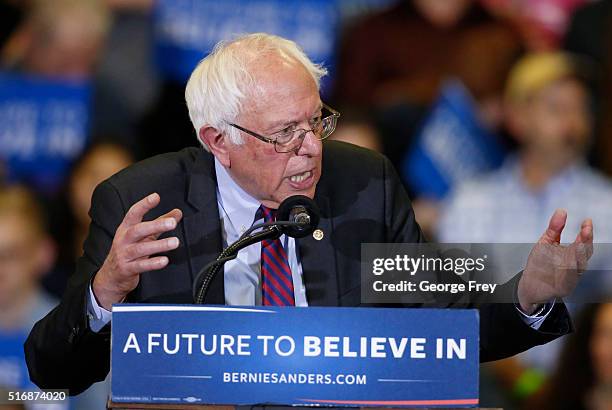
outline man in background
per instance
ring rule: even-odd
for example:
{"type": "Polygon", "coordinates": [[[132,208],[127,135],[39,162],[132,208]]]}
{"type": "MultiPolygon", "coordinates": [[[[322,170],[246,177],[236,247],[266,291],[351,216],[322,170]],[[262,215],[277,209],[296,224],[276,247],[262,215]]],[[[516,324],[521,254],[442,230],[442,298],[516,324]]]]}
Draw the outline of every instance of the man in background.
{"type": "Polygon", "coordinates": [[[87,79],[92,75],[96,67],[109,28],[111,16],[103,1],[95,0],[63,0],[50,2],[35,0],[27,11],[20,26],[15,32],[3,52],[2,65],[28,74],[57,79],[87,79]]]}
{"type": "MultiPolygon", "coordinates": [[[[565,232],[570,232],[580,226],[581,218],[589,214],[597,228],[597,241],[603,243],[612,242],[612,183],[587,165],[584,157],[591,141],[592,122],[585,67],[573,56],[557,52],[526,55],[516,64],[508,78],[505,98],[506,110],[506,126],[519,145],[518,151],[507,159],[500,169],[490,174],[459,186],[448,198],[443,209],[437,231],[438,241],[453,243],[535,243],[548,221],[548,214],[558,208],[564,208],[568,216],[565,232]]],[[[537,347],[516,358],[496,364],[496,372],[507,386],[520,396],[526,396],[537,389],[546,372],[550,371],[556,359],[561,339],[548,345],[537,347]]],[[[583,280],[575,295],[583,298],[591,298],[612,284],[603,271],[591,271],[583,280]]],[[[595,252],[592,261],[594,266],[610,266],[603,252],[595,252]]],[[[516,269],[521,269],[522,261],[513,254],[516,269]]],[[[560,243],[569,243],[573,238],[562,234],[560,243]]]]}
{"type": "MultiPolygon", "coordinates": [[[[589,167],[584,160],[584,154],[589,145],[592,128],[589,96],[578,61],[569,55],[558,53],[530,54],[518,62],[509,76],[506,93],[506,125],[519,144],[518,152],[509,158],[498,171],[459,186],[447,201],[438,228],[438,239],[442,242],[534,243],[548,222],[548,215],[558,208],[564,208],[568,213],[567,233],[579,227],[583,217],[589,215],[598,227],[598,242],[612,242],[612,210],[609,206],[612,200],[612,185],[609,180],[589,167]]],[[[563,235],[560,242],[570,242],[574,238],[563,235]]]]}

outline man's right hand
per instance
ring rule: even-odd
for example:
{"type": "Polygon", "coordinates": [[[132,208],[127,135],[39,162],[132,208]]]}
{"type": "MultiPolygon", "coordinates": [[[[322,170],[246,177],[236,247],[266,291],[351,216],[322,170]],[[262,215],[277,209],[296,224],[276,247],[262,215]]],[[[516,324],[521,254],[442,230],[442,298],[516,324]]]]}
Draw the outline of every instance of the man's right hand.
{"type": "Polygon", "coordinates": [[[107,310],[111,310],[112,304],[121,302],[129,293],[137,287],[141,273],[161,269],[168,265],[169,259],[165,256],[151,256],[175,249],[180,245],[177,237],[157,239],[163,233],[175,229],[182,217],[182,212],[176,208],[152,221],[142,222],[144,215],[160,203],[160,197],[157,193],[153,193],[133,205],[128,211],[116,231],[110,251],[102,266],[96,275],[92,285],[93,291],[99,305],[107,310]]]}

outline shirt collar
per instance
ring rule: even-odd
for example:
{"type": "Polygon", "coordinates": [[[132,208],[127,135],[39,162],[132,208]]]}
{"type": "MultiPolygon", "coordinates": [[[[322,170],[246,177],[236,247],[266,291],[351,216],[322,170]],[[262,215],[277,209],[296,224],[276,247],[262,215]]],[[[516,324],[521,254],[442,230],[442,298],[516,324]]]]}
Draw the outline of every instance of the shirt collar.
{"type": "Polygon", "coordinates": [[[240,230],[248,228],[253,224],[256,213],[260,206],[260,202],[245,191],[235,182],[229,174],[226,168],[215,158],[215,167],[217,179],[218,199],[220,207],[225,213],[230,222],[236,230],[240,230]]]}

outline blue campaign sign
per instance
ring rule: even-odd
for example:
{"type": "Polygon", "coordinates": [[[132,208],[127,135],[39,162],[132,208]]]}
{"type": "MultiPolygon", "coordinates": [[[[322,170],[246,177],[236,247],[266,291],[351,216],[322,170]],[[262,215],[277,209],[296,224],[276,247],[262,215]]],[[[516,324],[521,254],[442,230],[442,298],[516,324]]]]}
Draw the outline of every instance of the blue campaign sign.
{"type": "Polygon", "coordinates": [[[19,388],[24,388],[33,386],[29,379],[27,367],[26,368],[23,346],[28,334],[20,331],[10,332],[0,330],[0,386],[19,388]]]}
{"type": "Polygon", "coordinates": [[[87,144],[90,96],[90,85],[85,82],[65,82],[26,76],[13,73],[0,73],[0,162],[6,162],[8,180],[27,183],[44,192],[53,192],[57,190],[65,178],[71,164],[83,151],[87,144]]]}
{"type": "Polygon", "coordinates": [[[251,404],[272,403],[290,405],[472,407],[478,405],[479,327],[477,310],[342,308],[283,308],[168,305],[114,305],[112,327],[111,397],[116,402],[166,403],[251,404]]]}
{"type": "Polygon", "coordinates": [[[469,179],[478,174],[498,167],[504,159],[505,151],[497,137],[481,125],[471,95],[459,81],[448,81],[442,88],[441,94],[415,137],[415,143],[404,159],[401,169],[403,178],[418,195],[440,200],[456,183],[469,179]]]}
{"type": "Polygon", "coordinates": [[[216,0],[157,0],[154,12],[157,63],[162,73],[177,81],[185,82],[199,61],[209,53],[217,42],[230,39],[236,35],[257,32],[265,32],[282,36],[296,41],[313,61],[324,64],[328,68],[333,67],[335,43],[339,20],[339,7],[336,0],[226,0],[221,2],[216,0]]]}

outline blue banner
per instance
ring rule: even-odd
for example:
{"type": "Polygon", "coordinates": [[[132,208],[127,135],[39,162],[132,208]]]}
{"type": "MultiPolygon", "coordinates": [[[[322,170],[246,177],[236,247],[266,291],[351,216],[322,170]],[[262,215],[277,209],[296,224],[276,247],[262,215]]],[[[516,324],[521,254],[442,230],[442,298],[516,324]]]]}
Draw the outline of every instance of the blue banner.
{"type": "Polygon", "coordinates": [[[478,174],[500,166],[505,156],[505,150],[498,138],[484,127],[478,118],[474,101],[468,91],[459,81],[449,81],[442,88],[441,94],[415,137],[415,142],[403,162],[401,169],[402,177],[417,195],[439,200],[456,184],[478,174]]]}
{"type": "Polygon", "coordinates": [[[186,82],[197,63],[211,51],[218,41],[231,39],[236,35],[257,32],[265,32],[282,36],[296,42],[315,63],[323,63],[328,69],[334,66],[334,52],[340,12],[336,0],[227,0],[223,1],[209,0],[156,0],[154,13],[157,63],[162,73],[175,81],[186,82]]]}
{"type": "Polygon", "coordinates": [[[83,151],[87,144],[90,96],[90,88],[88,83],[61,82],[11,73],[0,73],[0,161],[6,164],[9,182],[21,182],[29,184],[39,191],[52,193],[57,190],[64,180],[72,163],[83,151]]]}
{"type": "Polygon", "coordinates": [[[30,388],[34,385],[30,382],[27,368],[25,363],[25,359],[23,345],[28,335],[20,331],[8,332],[4,330],[0,330],[0,386],[6,387],[23,388],[30,388]]]}
{"type": "Polygon", "coordinates": [[[478,405],[479,328],[477,310],[340,308],[285,308],[159,305],[114,305],[112,328],[111,396],[115,402],[165,403],[259,404],[270,403],[290,405],[472,407],[478,405]]]}

